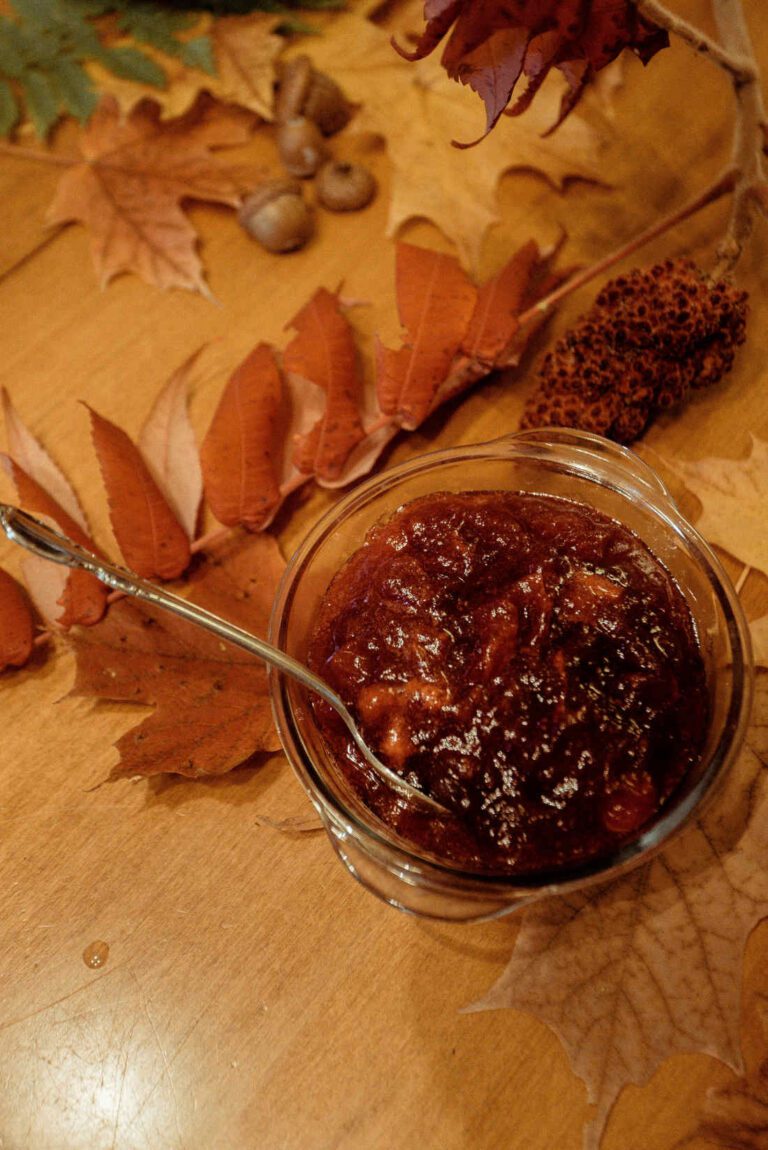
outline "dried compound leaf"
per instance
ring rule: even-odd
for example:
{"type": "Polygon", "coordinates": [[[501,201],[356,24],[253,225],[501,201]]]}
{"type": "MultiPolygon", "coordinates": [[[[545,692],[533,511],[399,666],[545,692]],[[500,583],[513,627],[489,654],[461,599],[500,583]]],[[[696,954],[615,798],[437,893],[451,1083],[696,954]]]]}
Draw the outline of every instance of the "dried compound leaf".
{"type": "Polygon", "coordinates": [[[181,208],[182,201],[197,200],[236,206],[239,189],[212,156],[212,149],[245,142],[250,133],[253,118],[247,113],[200,100],[182,119],[164,122],[159,119],[159,105],[146,100],[138,105],[126,121],[121,121],[116,101],[108,97],[103,100],[80,139],[82,159],[63,174],[47,218],[51,225],[79,221],[90,227],[93,260],[103,286],[120,272],[132,271],[161,288],[180,287],[207,293],[195,247],[196,234],[181,208]]]}
{"type": "Polygon", "coordinates": [[[32,653],[34,640],[34,627],[32,614],[29,603],[20,586],[7,572],[0,568],[0,673],[9,667],[21,667],[26,663],[32,653]]]}
{"type": "Polygon", "coordinates": [[[199,351],[192,354],[173,375],[157,399],[139,435],[138,447],[155,481],[190,539],[194,537],[195,529],[202,493],[202,476],[199,455],[187,408],[187,394],[189,377],[200,355],[199,351]]]}
{"type": "Polygon", "coordinates": [[[529,1011],[547,1023],[561,1039],[576,1072],[587,1084],[590,1100],[597,1108],[584,1136],[586,1150],[595,1150],[617,1095],[626,1083],[644,1084],[664,1060],[676,1052],[703,1051],[740,1069],[739,1017],[741,964],[746,940],[755,924],[768,912],[768,875],[763,864],[768,843],[768,798],[763,768],[768,758],[768,679],[761,677],[747,746],[722,792],[703,817],[649,863],[609,883],[567,896],[544,900],[526,912],[509,966],[487,996],[470,1009],[513,1007],[529,1011]]]}
{"type": "Polygon", "coordinates": [[[9,454],[18,466],[47,493],[69,517],[70,522],[75,521],[84,532],[88,532],[88,525],[76,494],[69,481],[37,439],[25,425],[12,403],[7,391],[4,387],[0,392],[4,416],[9,454]]]}
{"type": "Polygon", "coordinates": [[[127,563],[138,575],[147,578],[175,579],[186,569],[190,559],[189,539],[149,471],[139,451],[122,429],[89,408],[93,441],[108,497],[111,522],[116,540],[127,563]]]}
{"type": "Polygon", "coordinates": [[[227,526],[241,525],[252,531],[261,530],[269,520],[280,499],[278,475],[280,444],[278,431],[283,401],[283,384],[273,350],[266,344],[259,344],[232,374],[222,395],[201,448],[201,460],[207,499],[216,518],[227,526]]]}
{"type": "MultiPolygon", "coordinates": [[[[70,633],[78,664],[73,694],[152,705],[153,713],[119,739],[120,761],[112,774],[126,776],[174,773],[200,778],[225,773],[257,753],[280,749],[271,718],[265,666],[259,659],[166,612],[145,609],[125,600],[112,604],[107,620],[97,628],[70,633]]],[[[264,534],[218,547],[194,578],[190,600],[251,631],[265,636],[269,609],[284,565],[273,537],[264,534]]]]}
{"type": "Polygon", "coordinates": [[[510,345],[519,328],[518,317],[529,294],[531,277],[536,270],[541,258],[538,246],[534,241],[528,241],[508,262],[497,275],[488,280],[478,291],[475,306],[461,344],[463,352],[472,359],[498,366],[499,358],[510,345]]]}
{"type": "MultiPolygon", "coordinates": [[[[90,626],[100,621],[105,611],[108,589],[94,576],[83,570],[68,571],[36,557],[27,556],[22,567],[29,592],[42,616],[50,622],[65,628],[77,624],[90,626]]],[[[75,520],[40,483],[8,456],[0,455],[0,461],[7,471],[15,486],[20,505],[29,512],[43,519],[88,550],[98,553],[98,549],[81,525],[81,518],[75,520]]],[[[37,468],[44,477],[48,474],[45,468],[37,468]]],[[[70,486],[64,480],[66,493],[70,486]]],[[[56,484],[57,490],[61,490],[61,484],[56,484]]]]}
{"type": "Polygon", "coordinates": [[[332,480],[340,476],[351,453],[364,436],[359,407],[361,383],[356,346],[351,328],[340,307],[338,296],[321,287],[289,324],[298,332],[284,352],[283,363],[285,371],[299,378],[307,385],[319,387],[326,395],[323,416],[295,443],[294,462],[299,471],[332,480]]]}
{"type": "Polygon", "coordinates": [[[397,247],[396,289],[400,319],[406,331],[406,343],[401,349],[391,350],[379,345],[377,352],[377,391],[382,412],[395,418],[406,430],[416,428],[430,411],[435,394],[448,373],[453,359],[460,348],[477,301],[477,289],[453,257],[400,242],[397,247]]]}

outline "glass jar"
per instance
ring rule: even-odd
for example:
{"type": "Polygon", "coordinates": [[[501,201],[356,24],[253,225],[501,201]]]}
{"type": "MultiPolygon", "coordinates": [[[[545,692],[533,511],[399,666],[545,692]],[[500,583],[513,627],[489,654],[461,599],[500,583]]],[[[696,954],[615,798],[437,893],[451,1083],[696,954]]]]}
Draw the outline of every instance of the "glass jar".
{"type": "Polygon", "coordinates": [[[506,490],[561,496],[594,507],[635,533],[671,573],[685,597],[696,626],[706,669],[711,718],[702,755],[653,823],[611,855],[554,871],[516,876],[465,872],[450,863],[421,855],[368,811],[340,771],[316,724],[306,690],[272,670],[270,685],[275,722],[288,758],[321,817],[336,852],[352,874],[369,890],[395,907],[419,915],[446,920],[479,921],[504,915],[538,898],[607,879],[649,858],[708,801],[740,750],[751,707],[752,673],[749,633],[737,595],[717,557],[677,509],[663,481],[634,453],[596,435],[564,429],[548,429],[509,435],[491,442],[427,454],[372,478],[344,498],[319,521],[290,560],[279,586],[270,624],[270,642],[305,662],[309,637],[320,604],[335,573],[364,540],[369,529],[408,502],[431,493],[506,490]]]}

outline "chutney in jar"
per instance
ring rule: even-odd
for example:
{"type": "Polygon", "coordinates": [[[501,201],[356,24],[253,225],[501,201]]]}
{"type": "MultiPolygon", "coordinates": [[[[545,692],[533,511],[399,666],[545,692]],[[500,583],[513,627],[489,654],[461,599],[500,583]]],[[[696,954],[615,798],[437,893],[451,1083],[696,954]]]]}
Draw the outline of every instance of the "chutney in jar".
{"type": "Polygon", "coordinates": [[[664,565],[630,529],[589,506],[557,496],[503,491],[432,494],[403,505],[391,518],[375,526],[333,579],[321,605],[309,645],[308,662],[345,700],[369,745],[386,764],[447,808],[445,817],[396,795],[364,761],[336,714],[322,701],[312,701],[319,727],[348,781],[373,814],[414,848],[462,869],[503,874],[547,871],[606,856],[651,823],[700,757],[708,722],[708,700],[703,656],[685,596],[664,565]]]}

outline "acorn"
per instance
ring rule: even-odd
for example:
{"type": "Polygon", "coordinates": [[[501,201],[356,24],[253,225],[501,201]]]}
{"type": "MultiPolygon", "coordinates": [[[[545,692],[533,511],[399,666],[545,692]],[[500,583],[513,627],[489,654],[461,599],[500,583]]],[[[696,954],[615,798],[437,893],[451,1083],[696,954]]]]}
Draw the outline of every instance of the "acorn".
{"type": "Polygon", "coordinates": [[[328,152],[320,130],[309,118],[298,116],[285,121],[278,127],[277,142],[281,160],[286,170],[290,175],[302,178],[312,177],[327,157],[328,152]]]}
{"type": "Polygon", "coordinates": [[[314,228],[311,213],[303,196],[301,184],[294,180],[274,180],[261,185],[243,201],[238,214],[239,220],[244,229],[268,250],[275,253],[284,253],[302,248],[312,235],[314,228]]]}
{"type": "Polygon", "coordinates": [[[376,181],[371,172],[362,165],[353,163],[330,161],[319,170],[316,182],[316,190],[318,201],[325,207],[333,211],[354,211],[364,207],[372,200],[376,190],[376,181]]]}
{"type": "Polygon", "coordinates": [[[283,64],[280,70],[275,105],[275,119],[279,124],[293,118],[303,116],[313,121],[325,136],[333,135],[344,127],[350,120],[353,108],[336,82],[328,75],[314,69],[308,56],[301,54],[283,64]]]}

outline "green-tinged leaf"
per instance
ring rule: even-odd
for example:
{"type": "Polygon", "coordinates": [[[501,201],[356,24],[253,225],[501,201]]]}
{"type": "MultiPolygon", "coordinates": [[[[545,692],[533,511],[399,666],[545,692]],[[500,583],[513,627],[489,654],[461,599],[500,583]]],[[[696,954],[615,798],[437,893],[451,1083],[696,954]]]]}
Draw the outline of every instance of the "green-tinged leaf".
{"type": "Polygon", "coordinates": [[[127,8],[119,17],[117,23],[119,29],[124,33],[140,43],[148,44],[170,55],[180,55],[183,45],[175,34],[191,26],[195,18],[184,12],[168,12],[152,6],[141,4],[127,8]]]}
{"type": "Polygon", "coordinates": [[[186,66],[204,71],[213,76],[216,72],[216,67],[211,42],[208,36],[199,36],[186,42],[180,55],[183,62],[186,66]]]}
{"type": "Polygon", "coordinates": [[[0,16],[0,73],[9,78],[14,79],[20,78],[24,70],[27,53],[27,46],[25,39],[17,26],[12,21],[0,16]]]}
{"type": "Polygon", "coordinates": [[[13,91],[7,82],[0,80],[0,136],[8,136],[18,122],[20,113],[13,91]]]}
{"type": "Polygon", "coordinates": [[[59,101],[50,79],[44,73],[31,69],[25,72],[20,81],[23,90],[28,115],[32,122],[36,132],[40,138],[45,138],[58,118],[59,112],[59,101]]]}
{"type": "Polygon", "coordinates": [[[94,111],[99,99],[90,78],[78,62],[62,57],[56,63],[51,72],[51,78],[59,97],[61,105],[82,123],[86,122],[94,111]]]}
{"type": "Polygon", "coordinates": [[[130,47],[117,47],[104,50],[103,54],[99,56],[99,62],[119,77],[160,88],[165,87],[167,82],[166,76],[162,68],[138,49],[130,47]]]}

